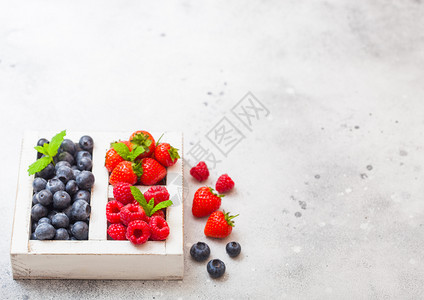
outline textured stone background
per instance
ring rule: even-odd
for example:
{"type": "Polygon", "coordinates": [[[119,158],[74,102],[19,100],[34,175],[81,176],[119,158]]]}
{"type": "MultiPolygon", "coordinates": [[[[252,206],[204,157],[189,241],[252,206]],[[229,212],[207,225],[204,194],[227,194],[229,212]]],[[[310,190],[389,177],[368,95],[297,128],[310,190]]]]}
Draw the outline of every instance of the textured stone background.
{"type": "MultiPolygon", "coordinates": [[[[209,1],[205,3],[181,0],[176,3],[121,1],[0,1],[0,99],[1,141],[0,261],[1,299],[147,298],[154,299],[238,298],[361,299],[418,299],[424,297],[424,178],[423,174],[424,148],[424,7],[422,1],[350,1],[346,0],[296,1],[209,1]],[[109,281],[12,281],[9,252],[21,136],[24,129],[40,129],[97,130],[148,129],[159,131],[177,129],[185,132],[185,155],[199,140],[221,159],[207,183],[212,185],[219,174],[227,172],[236,180],[236,190],[223,200],[223,208],[239,214],[232,237],[222,241],[207,240],[214,256],[227,262],[227,275],[218,281],[210,280],[203,264],[193,263],[186,254],[185,280],[177,282],[109,281]],[[233,121],[246,137],[224,158],[204,137],[224,115],[232,119],[231,108],[250,90],[270,110],[270,115],[255,122],[252,131],[233,121]],[[234,239],[242,243],[243,255],[235,260],[226,257],[224,243],[234,239]]],[[[185,233],[186,251],[192,243],[205,239],[202,233],[205,220],[194,220],[190,213],[192,196],[199,185],[187,177],[189,192],[186,200],[185,233]]]]}

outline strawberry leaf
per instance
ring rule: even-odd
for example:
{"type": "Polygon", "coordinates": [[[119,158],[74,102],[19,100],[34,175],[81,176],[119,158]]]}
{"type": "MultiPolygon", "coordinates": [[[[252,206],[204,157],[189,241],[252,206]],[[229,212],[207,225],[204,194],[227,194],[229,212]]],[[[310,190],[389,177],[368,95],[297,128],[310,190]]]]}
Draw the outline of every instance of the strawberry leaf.
{"type": "Polygon", "coordinates": [[[112,147],[124,160],[128,160],[128,159],[130,152],[128,146],[123,143],[121,143],[117,142],[119,143],[114,143],[113,142],[112,147]]]}
{"type": "Polygon", "coordinates": [[[178,151],[179,150],[171,146],[169,150],[168,151],[168,152],[170,156],[172,161],[176,160],[174,159],[179,159],[180,157],[178,151]]]}
{"type": "Polygon", "coordinates": [[[64,137],[66,134],[66,130],[63,130],[52,138],[50,143],[48,145],[48,150],[49,156],[54,157],[57,153],[60,146],[64,139],[64,137]]]}
{"type": "Polygon", "coordinates": [[[35,162],[29,166],[28,171],[29,175],[32,175],[43,170],[51,161],[51,158],[48,156],[46,156],[39,159],[35,162]]]}
{"type": "Polygon", "coordinates": [[[143,147],[135,146],[131,152],[130,151],[128,157],[130,161],[134,161],[139,155],[145,152],[145,149],[143,147]]]}
{"type": "Polygon", "coordinates": [[[152,215],[157,211],[164,208],[171,206],[174,203],[170,200],[166,200],[166,201],[161,202],[156,205],[151,211],[151,215],[152,215]]]}
{"type": "Polygon", "coordinates": [[[132,143],[142,147],[143,148],[144,148],[146,152],[147,150],[152,143],[152,141],[149,137],[149,135],[143,133],[139,133],[135,135],[131,141],[132,143]]]}
{"type": "Polygon", "coordinates": [[[34,149],[43,154],[47,156],[49,155],[48,151],[44,148],[46,147],[41,146],[38,146],[34,147],[34,149]]]}

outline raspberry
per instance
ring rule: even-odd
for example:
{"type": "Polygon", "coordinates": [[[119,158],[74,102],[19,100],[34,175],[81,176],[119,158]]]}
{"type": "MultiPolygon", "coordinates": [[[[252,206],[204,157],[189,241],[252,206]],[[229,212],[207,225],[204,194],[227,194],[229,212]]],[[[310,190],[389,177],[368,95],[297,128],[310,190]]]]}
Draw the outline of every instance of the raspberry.
{"type": "Polygon", "coordinates": [[[107,232],[112,239],[115,240],[126,240],[126,232],[127,230],[125,226],[121,224],[111,224],[108,228],[107,232]]]}
{"type": "Polygon", "coordinates": [[[154,198],[154,204],[156,205],[161,202],[168,200],[169,200],[170,196],[169,192],[167,191],[166,187],[162,186],[151,186],[144,194],[144,196],[148,204],[148,202],[152,199],[150,198],[154,198]]]}
{"type": "Polygon", "coordinates": [[[121,221],[120,216],[120,212],[124,205],[118,201],[114,200],[111,201],[106,204],[106,217],[108,222],[113,223],[120,223],[121,221]]]}
{"type": "Polygon", "coordinates": [[[163,210],[159,210],[155,212],[151,217],[157,216],[159,217],[163,217],[161,218],[165,219],[165,214],[163,210]]]}
{"type": "Polygon", "coordinates": [[[113,193],[115,200],[119,201],[120,202],[124,205],[134,202],[134,198],[132,194],[130,189],[131,185],[129,183],[121,182],[116,184],[113,188],[113,193]]]}
{"type": "Polygon", "coordinates": [[[149,221],[148,220],[148,218],[142,207],[137,203],[138,204],[130,203],[132,204],[128,204],[122,208],[120,214],[120,218],[123,224],[126,225],[135,220],[149,221]]]}
{"type": "Polygon", "coordinates": [[[229,191],[232,190],[235,184],[233,180],[227,175],[229,174],[222,174],[218,179],[216,183],[216,190],[220,193],[224,193],[229,191]]]}
{"type": "Polygon", "coordinates": [[[151,217],[149,224],[151,234],[150,238],[153,240],[157,241],[164,240],[168,237],[169,233],[169,227],[166,221],[162,217],[154,216],[155,217],[151,217]]]}
{"type": "Polygon", "coordinates": [[[205,162],[201,161],[195,167],[191,168],[190,173],[190,174],[200,182],[204,181],[205,180],[209,177],[209,171],[205,162]]]}
{"type": "Polygon", "coordinates": [[[145,222],[141,220],[137,220],[130,222],[127,228],[126,237],[126,238],[134,244],[142,244],[146,242],[149,238],[151,234],[150,231],[149,225],[145,222]]]}

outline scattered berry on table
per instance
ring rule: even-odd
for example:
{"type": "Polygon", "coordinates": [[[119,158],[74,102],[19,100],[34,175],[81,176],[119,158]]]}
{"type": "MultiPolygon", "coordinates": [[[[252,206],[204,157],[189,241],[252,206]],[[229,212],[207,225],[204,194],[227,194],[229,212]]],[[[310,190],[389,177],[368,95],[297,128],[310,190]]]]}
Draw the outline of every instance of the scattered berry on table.
{"type": "Polygon", "coordinates": [[[239,215],[232,216],[222,211],[216,211],[210,215],[208,219],[204,230],[204,234],[209,237],[218,238],[225,238],[231,234],[234,224],[235,223],[231,220],[239,215]]]}
{"type": "Polygon", "coordinates": [[[107,232],[110,237],[114,240],[126,240],[126,234],[127,228],[123,225],[119,223],[115,224],[111,224],[108,228],[107,232]]]}
{"type": "Polygon", "coordinates": [[[87,240],[88,238],[88,224],[82,221],[76,221],[71,228],[72,235],[78,240],[87,240]]]}
{"type": "Polygon", "coordinates": [[[70,164],[73,165],[75,161],[73,155],[67,152],[61,152],[58,156],[58,160],[61,161],[66,161],[70,164]]]}
{"type": "Polygon", "coordinates": [[[153,216],[150,218],[149,225],[151,234],[150,238],[155,241],[165,240],[168,237],[170,230],[168,225],[164,218],[157,216],[153,216]]]}
{"type": "Polygon", "coordinates": [[[131,221],[137,220],[148,221],[148,218],[145,212],[141,206],[137,203],[130,203],[132,204],[128,204],[121,209],[120,213],[120,217],[123,224],[127,226],[131,221]]]}
{"type": "Polygon", "coordinates": [[[212,278],[218,278],[224,275],[226,268],[224,262],[218,259],[212,259],[214,260],[210,260],[207,265],[207,271],[212,278]]]}
{"type": "Polygon", "coordinates": [[[194,178],[200,182],[205,181],[209,176],[209,171],[205,162],[201,161],[196,166],[191,168],[190,173],[194,178]]]}
{"type": "Polygon", "coordinates": [[[131,185],[125,182],[121,182],[116,184],[113,188],[113,193],[115,200],[119,201],[120,202],[124,205],[131,203],[135,201],[134,197],[131,192],[131,185]]]}
{"type": "Polygon", "coordinates": [[[56,228],[67,228],[69,225],[69,220],[68,216],[64,213],[57,213],[52,217],[51,224],[56,228]]]}
{"type": "Polygon", "coordinates": [[[86,201],[82,200],[76,200],[72,205],[71,213],[71,217],[73,220],[84,221],[90,216],[91,208],[89,204],[86,201]]]}
{"type": "Polygon", "coordinates": [[[235,257],[239,255],[241,251],[241,247],[239,243],[234,241],[232,242],[227,243],[226,247],[226,251],[230,257],[235,257]]]}
{"type": "Polygon", "coordinates": [[[93,139],[90,136],[86,135],[84,136],[82,136],[79,141],[79,146],[80,144],[81,149],[85,150],[91,153],[93,149],[94,143],[93,139]]]}
{"type": "Polygon", "coordinates": [[[111,200],[113,201],[109,201],[106,205],[106,217],[108,222],[113,223],[120,223],[121,221],[120,212],[124,205],[120,202],[116,200],[111,200]]]}
{"type": "Polygon", "coordinates": [[[141,174],[142,170],[141,171],[141,166],[138,164],[133,163],[129,161],[122,161],[114,168],[111,174],[109,179],[109,183],[112,185],[116,185],[117,183],[124,182],[128,183],[131,185],[135,184],[138,180],[138,178],[141,174]]]}
{"type": "Polygon", "coordinates": [[[92,160],[88,158],[84,157],[77,162],[78,169],[82,171],[86,170],[87,171],[91,171],[92,167],[92,160]]]}
{"type": "Polygon", "coordinates": [[[68,231],[64,228],[58,228],[56,231],[56,233],[54,237],[54,240],[69,240],[69,235],[68,231]]]}
{"type": "Polygon", "coordinates": [[[36,178],[35,178],[32,185],[33,187],[34,192],[36,193],[40,191],[45,189],[46,187],[47,182],[44,178],[38,177],[36,178]]]}
{"type": "Polygon", "coordinates": [[[35,231],[35,234],[38,240],[48,240],[53,239],[56,233],[56,229],[50,224],[47,223],[43,223],[38,225],[35,231]]]}
{"type": "Polygon", "coordinates": [[[141,220],[136,220],[129,223],[127,228],[126,237],[128,240],[134,244],[142,244],[146,242],[149,238],[151,234],[150,231],[149,225],[145,222],[141,220]]]}
{"type": "Polygon", "coordinates": [[[65,191],[57,191],[53,196],[53,208],[54,208],[58,210],[62,210],[68,207],[71,203],[71,198],[69,194],[65,191]]]}
{"type": "Polygon", "coordinates": [[[222,195],[217,195],[212,188],[206,186],[200,188],[195,192],[193,200],[192,209],[192,214],[196,217],[203,217],[208,215],[220,208],[221,203],[221,199],[222,195]]]}
{"type": "Polygon", "coordinates": [[[52,224],[52,222],[48,217],[44,217],[42,218],[38,221],[38,225],[39,224],[45,223],[52,224]]]}
{"type": "Polygon", "coordinates": [[[76,178],[76,181],[80,189],[85,190],[90,190],[93,185],[95,181],[94,175],[89,171],[81,171],[76,178]]]}
{"type": "Polygon", "coordinates": [[[37,221],[43,217],[46,217],[48,214],[48,209],[44,206],[43,205],[38,203],[33,206],[31,210],[31,216],[33,221],[37,221]]]}
{"type": "Polygon", "coordinates": [[[144,194],[144,196],[147,202],[147,204],[150,200],[150,199],[154,198],[154,204],[156,205],[159,203],[170,199],[170,195],[166,187],[162,186],[151,186],[144,194]]]}
{"type": "Polygon", "coordinates": [[[42,190],[36,194],[35,195],[37,203],[39,203],[46,207],[52,204],[53,199],[53,195],[52,194],[49,190],[45,189],[43,190],[42,190]]]}
{"type": "Polygon", "coordinates": [[[142,173],[140,178],[140,182],[144,185],[153,185],[157,183],[162,180],[166,176],[167,172],[166,168],[159,164],[155,159],[151,158],[143,158],[141,161],[142,173]]]}
{"type": "Polygon", "coordinates": [[[74,180],[70,180],[66,183],[65,188],[65,190],[68,194],[72,196],[76,193],[77,193],[79,189],[78,186],[77,182],[74,180]]]}
{"type": "Polygon", "coordinates": [[[75,145],[72,140],[68,139],[64,139],[59,148],[59,152],[67,152],[71,154],[72,155],[74,155],[76,151],[76,149],[75,145]]]}
{"type": "Polygon", "coordinates": [[[67,166],[60,166],[56,171],[56,175],[60,181],[61,180],[65,185],[69,180],[74,179],[75,179],[73,172],[71,168],[67,166]]]}
{"type": "Polygon", "coordinates": [[[193,244],[190,250],[190,254],[193,259],[200,262],[206,260],[210,255],[210,249],[208,245],[206,243],[202,242],[198,242],[198,243],[193,244]]]}
{"type": "Polygon", "coordinates": [[[64,191],[65,189],[65,185],[62,181],[57,178],[52,178],[47,181],[46,188],[48,190],[54,195],[57,191],[64,191]]]}
{"type": "Polygon", "coordinates": [[[85,200],[88,204],[89,202],[90,204],[91,194],[89,191],[85,190],[80,190],[75,194],[73,196],[73,201],[75,201],[79,199],[81,200],[85,200]]]}
{"type": "Polygon", "coordinates": [[[224,193],[229,191],[233,189],[235,184],[234,185],[234,181],[227,175],[229,174],[222,174],[218,179],[216,183],[216,190],[220,193],[224,193]]]}
{"type": "Polygon", "coordinates": [[[178,153],[178,149],[174,148],[170,144],[166,143],[161,143],[156,146],[154,154],[154,158],[161,164],[165,167],[168,167],[174,165],[180,157],[178,153]]]}

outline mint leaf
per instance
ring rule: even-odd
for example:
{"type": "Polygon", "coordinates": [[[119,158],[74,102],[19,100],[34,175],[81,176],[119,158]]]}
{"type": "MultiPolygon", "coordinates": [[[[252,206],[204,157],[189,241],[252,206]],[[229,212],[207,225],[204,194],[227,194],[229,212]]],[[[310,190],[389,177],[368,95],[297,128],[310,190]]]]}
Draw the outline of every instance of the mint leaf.
{"type": "Polygon", "coordinates": [[[29,166],[28,171],[29,175],[32,175],[44,169],[51,161],[50,157],[48,156],[46,156],[39,159],[35,162],[29,166]]]}
{"type": "Polygon", "coordinates": [[[164,208],[171,206],[174,203],[170,200],[166,200],[166,201],[161,202],[156,205],[151,211],[151,215],[152,215],[157,211],[164,208]]]}
{"type": "Polygon", "coordinates": [[[117,142],[119,143],[114,143],[113,142],[112,147],[124,160],[128,160],[128,157],[130,153],[129,148],[123,143],[121,143],[117,142]]]}
{"type": "Polygon", "coordinates": [[[146,213],[149,217],[151,216],[151,212],[154,206],[154,198],[151,198],[148,204],[148,211],[146,211],[146,213]]]}
{"type": "Polygon", "coordinates": [[[42,146],[38,146],[34,147],[34,149],[43,154],[47,156],[49,155],[48,151],[46,151],[46,149],[42,146]]]}
{"type": "Polygon", "coordinates": [[[147,214],[147,211],[148,207],[147,202],[144,196],[141,192],[137,187],[132,186],[130,187],[131,191],[132,195],[133,195],[135,200],[137,201],[147,214]]]}
{"type": "Polygon", "coordinates": [[[130,152],[128,157],[130,161],[134,161],[139,155],[145,152],[145,149],[143,147],[135,146],[135,148],[130,152]]]}
{"type": "Polygon", "coordinates": [[[48,146],[48,151],[50,156],[53,157],[57,154],[59,148],[64,139],[64,137],[66,134],[66,130],[63,130],[63,131],[54,136],[48,146]]]}

